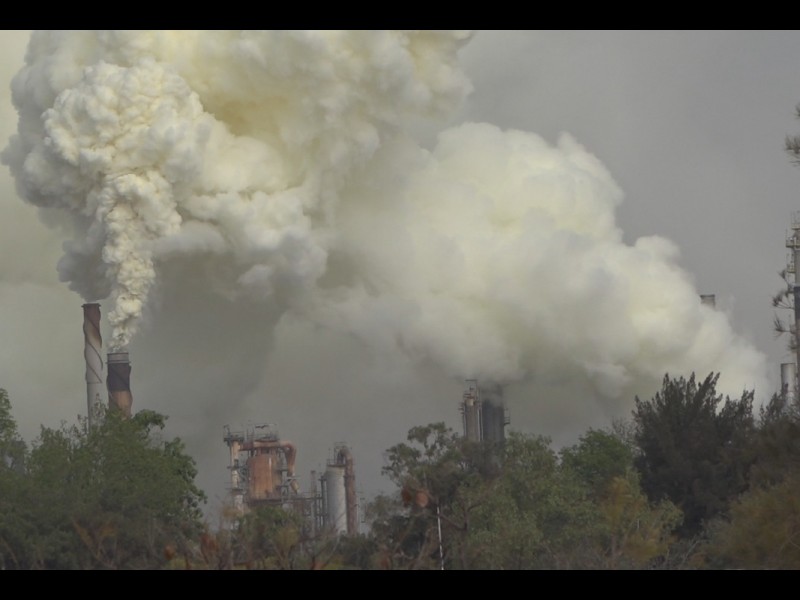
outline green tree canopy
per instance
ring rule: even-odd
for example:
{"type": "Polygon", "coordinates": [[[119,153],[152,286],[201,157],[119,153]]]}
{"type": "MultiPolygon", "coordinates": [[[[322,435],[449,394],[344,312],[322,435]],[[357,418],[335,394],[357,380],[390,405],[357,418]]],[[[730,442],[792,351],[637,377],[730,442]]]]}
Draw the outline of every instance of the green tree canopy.
{"type": "Polygon", "coordinates": [[[151,411],[141,411],[128,420],[115,411],[108,411],[97,426],[66,426],[56,429],[42,428],[24,462],[24,468],[15,481],[17,488],[7,501],[0,523],[0,559],[4,568],[41,569],[87,569],[158,568],[167,562],[167,548],[190,545],[202,528],[200,507],[206,496],[193,484],[197,472],[193,459],[186,454],[181,439],[164,440],[160,434],[165,424],[165,417],[151,411]]]}
{"type": "Polygon", "coordinates": [[[575,445],[562,449],[560,453],[562,468],[575,474],[578,478],[589,486],[594,495],[602,495],[607,487],[615,477],[624,477],[633,466],[633,449],[617,435],[605,431],[590,429],[583,435],[575,445]]]}
{"type": "Polygon", "coordinates": [[[710,374],[698,384],[693,373],[688,379],[664,377],[662,389],[649,402],[636,398],[633,416],[635,431],[634,437],[638,453],[635,459],[635,466],[641,474],[641,485],[651,501],[670,500],[682,510],[685,518],[678,532],[686,538],[698,534],[706,521],[726,511],[731,501],[747,488],[747,474],[753,462],[751,442],[755,426],[752,411],[753,393],[746,390],[738,400],[724,399],[715,391],[719,374],[710,374]]]}
{"type": "Polygon", "coordinates": [[[6,390],[0,388],[0,568],[19,568],[25,556],[20,556],[21,550],[30,534],[32,524],[20,518],[25,506],[27,480],[24,476],[24,464],[27,447],[19,436],[16,423],[11,413],[11,403],[6,390]]]}
{"type": "Polygon", "coordinates": [[[779,483],[766,487],[757,487],[747,492],[734,502],[731,508],[729,520],[717,519],[711,527],[711,538],[704,550],[710,568],[765,569],[800,569],[800,476],[796,473],[786,477],[779,483]]]}
{"type": "Polygon", "coordinates": [[[652,506],[640,489],[629,447],[614,435],[590,430],[577,445],[563,451],[564,462],[551,447],[549,438],[511,431],[504,444],[495,445],[467,441],[439,423],[410,430],[409,442],[391,447],[386,471],[399,488],[397,497],[382,496],[372,506],[377,516],[372,522],[373,547],[380,549],[373,563],[383,568],[514,569],[643,568],[667,553],[674,527],[680,520],[680,511],[668,500],[652,506]]]}
{"type": "Polygon", "coordinates": [[[800,473],[800,399],[784,394],[774,394],[768,403],[760,407],[757,431],[754,437],[754,448],[755,462],[751,470],[750,480],[751,486],[767,487],[782,482],[784,478],[800,473]]]}

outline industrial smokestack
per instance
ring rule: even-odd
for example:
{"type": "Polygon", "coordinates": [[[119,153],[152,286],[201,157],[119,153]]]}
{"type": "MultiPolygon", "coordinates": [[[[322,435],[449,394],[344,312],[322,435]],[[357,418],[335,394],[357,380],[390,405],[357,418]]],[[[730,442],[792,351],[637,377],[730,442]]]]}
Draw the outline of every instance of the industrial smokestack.
{"type": "Polygon", "coordinates": [[[503,388],[497,384],[491,383],[480,386],[481,408],[481,422],[482,426],[481,439],[494,442],[503,442],[505,439],[505,427],[507,423],[505,404],[503,397],[503,388]]]}
{"type": "Polygon", "coordinates": [[[131,368],[127,351],[108,352],[107,359],[108,372],[107,379],[107,383],[109,395],[109,408],[118,410],[127,418],[131,417],[132,397],[130,386],[130,376],[131,368]]]}
{"type": "Polygon", "coordinates": [[[94,416],[98,406],[102,404],[103,386],[103,363],[101,355],[102,341],[100,330],[100,305],[96,303],[82,304],[84,319],[83,323],[84,341],[84,353],[86,368],[85,378],[87,386],[87,414],[89,426],[93,426],[94,416]]]}
{"type": "Polygon", "coordinates": [[[796,397],[797,387],[796,367],[795,363],[783,363],[780,365],[781,387],[781,392],[790,401],[796,397]]]}
{"type": "Polygon", "coordinates": [[[337,455],[337,464],[345,464],[344,476],[344,480],[346,511],[346,530],[348,535],[356,535],[358,531],[358,524],[357,503],[355,483],[354,461],[350,449],[346,447],[341,447],[337,455]]]}
{"type": "Polygon", "coordinates": [[[711,308],[716,308],[715,294],[704,294],[700,295],[701,303],[710,307],[711,308]]]}
{"type": "Polygon", "coordinates": [[[463,418],[465,438],[472,441],[484,441],[503,442],[505,438],[505,428],[508,424],[502,386],[492,383],[481,385],[475,380],[467,380],[468,388],[464,393],[461,408],[463,418]]]}

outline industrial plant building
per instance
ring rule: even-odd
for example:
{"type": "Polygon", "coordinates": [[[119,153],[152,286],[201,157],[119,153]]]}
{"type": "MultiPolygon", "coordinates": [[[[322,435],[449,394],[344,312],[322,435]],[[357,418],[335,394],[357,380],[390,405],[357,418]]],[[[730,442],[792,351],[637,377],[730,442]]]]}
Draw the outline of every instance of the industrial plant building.
{"type": "Polygon", "coordinates": [[[333,458],[327,462],[325,473],[319,477],[312,470],[311,477],[311,490],[302,494],[295,472],[296,448],[291,442],[281,439],[273,425],[262,424],[250,427],[243,431],[232,431],[229,426],[225,426],[223,439],[230,451],[230,492],[233,508],[237,513],[242,514],[262,506],[276,506],[302,514],[311,534],[322,532],[351,535],[357,534],[359,522],[354,463],[350,449],[344,444],[336,444],[333,458]]]}

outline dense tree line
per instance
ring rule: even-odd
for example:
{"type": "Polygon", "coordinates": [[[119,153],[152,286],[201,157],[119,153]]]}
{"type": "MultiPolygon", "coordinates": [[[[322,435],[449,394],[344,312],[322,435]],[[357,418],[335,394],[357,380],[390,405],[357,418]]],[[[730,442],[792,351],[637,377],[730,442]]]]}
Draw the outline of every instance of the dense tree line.
{"type": "Polygon", "coordinates": [[[272,506],[242,514],[224,515],[215,528],[203,522],[200,507],[206,498],[194,485],[195,466],[179,439],[161,439],[165,416],[143,410],[128,421],[109,412],[96,425],[44,429],[29,449],[17,433],[7,394],[0,389],[0,569],[233,569],[673,569],[800,568],[800,406],[796,399],[778,394],[755,412],[752,391],[734,400],[716,393],[717,373],[702,379],[665,376],[660,390],[649,400],[636,399],[630,418],[613,423],[608,430],[588,429],[574,445],[554,451],[548,438],[511,431],[503,444],[473,443],[439,422],[411,428],[405,442],[389,447],[384,471],[396,492],[375,497],[367,506],[367,533],[349,537],[311,531],[301,515],[272,506]]]}
{"type": "Polygon", "coordinates": [[[90,428],[86,424],[56,429],[43,428],[30,450],[19,436],[10,412],[10,402],[6,392],[0,389],[0,569],[71,569],[158,568],[166,564],[168,551],[182,549],[197,536],[202,527],[201,505],[206,499],[194,483],[196,472],[194,461],[185,452],[181,440],[161,440],[158,434],[164,426],[164,417],[150,411],[141,411],[130,419],[123,419],[116,410],[98,416],[101,424],[90,428]]]}
{"type": "Polygon", "coordinates": [[[800,406],[796,399],[777,394],[755,414],[752,392],[746,390],[738,400],[716,394],[718,375],[712,373],[699,383],[695,377],[664,377],[662,388],[650,401],[637,398],[630,419],[615,423],[608,431],[588,430],[575,445],[554,452],[547,439],[513,432],[502,447],[475,446],[438,423],[410,430],[407,443],[391,447],[386,472],[401,490],[393,505],[387,498],[375,504],[372,532],[389,558],[382,561],[396,568],[503,569],[573,569],[800,568],[800,406]]]}

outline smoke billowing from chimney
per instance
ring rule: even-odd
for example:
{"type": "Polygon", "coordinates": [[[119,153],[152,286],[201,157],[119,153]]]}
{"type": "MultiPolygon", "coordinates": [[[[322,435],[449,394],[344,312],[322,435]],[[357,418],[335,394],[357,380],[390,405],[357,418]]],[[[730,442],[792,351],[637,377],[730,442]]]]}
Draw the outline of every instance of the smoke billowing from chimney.
{"type": "Polygon", "coordinates": [[[111,350],[126,349],[170,262],[185,266],[181,276],[203,282],[206,293],[223,295],[233,303],[253,298],[286,311],[292,318],[356,336],[372,348],[390,352],[398,350],[457,379],[544,383],[582,382],[601,398],[630,401],[632,390],[650,392],[666,373],[721,371],[720,390],[735,394],[746,388],[767,389],[765,358],[733,330],[725,313],[702,307],[690,276],[678,266],[678,249],[668,240],[653,235],[625,244],[614,214],[624,195],[602,163],[567,133],[551,144],[535,134],[473,122],[443,130],[434,148],[423,148],[406,133],[419,119],[451,115],[471,88],[456,59],[469,33],[432,31],[202,32],[184,31],[82,32],[36,32],[11,90],[19,115],[18,133],[1,154],[25,199],[73,226],[75,232],[58,267],[62,279],[87,300],[111,296],[111,350]]]}
{"type": "Polygon", "coordinates": [[[130,385],[130,379],[131,367],[128,352],[124,351],[118,352],[109,352],[107,359],[107,365],[108,369],[107,384],[109,396],[109,409],[117,410],[128,419],[132,413],[132,404],[133,400],[130,385]]]}

